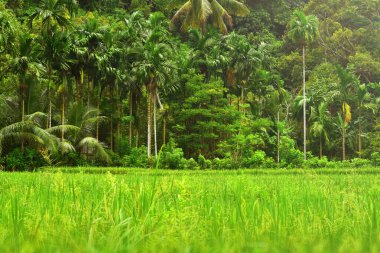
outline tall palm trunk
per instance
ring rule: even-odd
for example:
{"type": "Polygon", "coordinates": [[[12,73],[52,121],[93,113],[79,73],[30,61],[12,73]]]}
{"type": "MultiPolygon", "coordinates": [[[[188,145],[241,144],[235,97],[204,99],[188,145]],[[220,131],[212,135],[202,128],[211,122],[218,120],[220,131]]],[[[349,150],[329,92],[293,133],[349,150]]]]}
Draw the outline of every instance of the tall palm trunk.
{"type": "MultiPolygon", "coordinates": [[[[129,144],[131,148],[132,144],[132,140],[133,130],[132,126],[133,127],[132,121],[130,118],[129,125],[129,144]]],[[[132,117],[133,115],[133,94],[131,90],[130,93],[130,99],[129,104],[130,106],[129,111],[130,109],[129,116],[132,117]]]]}
{"type": "Polygon", "coordinates": [[[345,124],[343,121],[342,130],[342,160],[345,160],[346,158],[346,150],[345,143],[346,135],[345,137],[346,133],[345,124]]]}
{"type": "Polygon", "coordinates": [[[151,91],[147,90],[148,94],[147,96],[148,101],[147,116],[147,152],[148,158],[151,158],[151,124],[152,126],[151,117],[151,91]]]}
{"type": "Polygon", "coordinates": [[[302,48],[303,68],[303,126],[304,144],[303,142],[304,148],[304,160],[307,160],[307,146],[306,148],[307,140],[307,132],[306,113],[306,71],[305,52],[305,47],[304,44],[302,48]]]}
{"type": "Polygon", "coordinates": [[[362,156],[362,126],[360,122],[358,128],[358,150],[359,158],[363,157],[362,156]]]}
{"type": "Polygon", "coordinates": [[[323,156],[323,152],[322,139],[322,135],[321,135],[319,140],[319,144],[320,148],[319,147],[320,151],[319,149],[320,153],[320,158],[321,160],[323,156]]]}
{"type": "Polygon", "coordinates": [[[280,131],[279,127],[280,119],[280,111],[278,111],[277,116],[277,162],[279,165],[280,161],[280,131]]]}
{"type": "MultiPolygon", "coordinates": [[[[21,117],[22,125],[24,124],[25,120],[25,97],[24,93],[25,94],[22,87],[21,88],[21,92],[20,90],[21,96],[21,117]]],[[[21,144],[21,151],[23,154],[24,150],[24,142],[22,139],[21,144]]]]}
{"type": "MultiPolygon", "coordinates": [[[[137,148],[139,144],[139,126],[137,123],[136,126],[135,146],[137,148]]],[[[136,106],[136,110],[135,114],[136,116],[136,121],[139,113],[139,105],[138,94],[137,92],[135,98],[136,106]]]]}
{"type": "Polygon", "coordinates": [[[99,123],[100,109],[100,94],[97,99],[97,113],[96,128],[96,138],[98,142],[99,140],[99,129],[100,121],[99,123]]]}
{"type": "Polygon", "coordinates": [[[157,157],[158,153],[157,136],[157,117],[156,113],[157,99],[155,93],[153,96],[153,109],[154,123],[153,121],[154,125],[154,143],[155,157],[157,157]]]}
{"type": "Polygon", "coordinates": [[[64,92],[62,96],[62,101],[61,116],[61,127],[62,125],[61,134],[61,142],[65,141],[64,140],[64,134],[65,134],[64,130],[65,114],[65,97],[64,92]]]}

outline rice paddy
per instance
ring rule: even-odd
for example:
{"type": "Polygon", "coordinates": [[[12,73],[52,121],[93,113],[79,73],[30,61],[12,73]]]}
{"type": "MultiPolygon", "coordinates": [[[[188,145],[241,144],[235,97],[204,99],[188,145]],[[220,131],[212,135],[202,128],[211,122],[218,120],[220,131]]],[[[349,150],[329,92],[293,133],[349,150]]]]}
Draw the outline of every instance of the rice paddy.
{"type": "Polygon", "coordinates": [[[55,173],[50,169],[35,173],[0,173],[0,252],[380,252],[380,170],[374,169],[357,170],[275,171],[167,171],[123,170],[115,168],[107,170],[95,169],[91,171],[63,169],[55,173]]]}

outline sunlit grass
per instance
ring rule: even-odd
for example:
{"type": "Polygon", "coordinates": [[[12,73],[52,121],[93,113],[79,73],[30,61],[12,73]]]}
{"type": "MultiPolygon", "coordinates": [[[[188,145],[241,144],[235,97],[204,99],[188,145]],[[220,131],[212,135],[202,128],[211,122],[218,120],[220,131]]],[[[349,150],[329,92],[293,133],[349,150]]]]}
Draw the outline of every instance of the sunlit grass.
{"type": "Polygon", "coordinates": [[[253,171],[210,171],[200,172],[162,171],[129,169],[124,175],[114,175],[106,171],[102,174],[70,173],[0,173],[0,203],[1,207],[0,224],[0,252],[380,252],[379,208],[380,202],[380,170],[372,169],[358,171],[350,170],[343,174],[326,174],[323,170],[313,171],[268,171],[260,173],[253,171]]]}

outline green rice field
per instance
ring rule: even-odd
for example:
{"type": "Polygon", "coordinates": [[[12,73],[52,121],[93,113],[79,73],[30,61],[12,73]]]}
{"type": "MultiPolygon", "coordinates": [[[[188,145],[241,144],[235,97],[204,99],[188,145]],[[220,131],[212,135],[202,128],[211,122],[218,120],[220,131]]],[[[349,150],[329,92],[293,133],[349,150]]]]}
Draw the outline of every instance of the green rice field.
{"type": "Polygon", "coordinates": [[[48,169],[33,173],[0,173],[0,252],[279,252],[380,252],[380,169],[344,170],[316,170],[312,171],[294,170],[281,170],[197,171],[168,171],[125,169],[66,169],[48,169]]]}

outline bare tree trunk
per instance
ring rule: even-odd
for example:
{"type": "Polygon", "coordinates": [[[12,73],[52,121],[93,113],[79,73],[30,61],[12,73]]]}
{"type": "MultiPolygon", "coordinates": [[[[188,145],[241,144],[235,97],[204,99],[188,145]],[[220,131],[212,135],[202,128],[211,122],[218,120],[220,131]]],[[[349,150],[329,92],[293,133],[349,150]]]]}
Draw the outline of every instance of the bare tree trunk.
{"type": "Polygon", "coordinates": [[[163,113],[163,142],[164,146],[166,143],[166,114],[165,116],[166,112],[165,113],[164,108],[161,102],[158,90],[156,87],[156,96],[155,96],[159,105],[160,109],[163,113]]]}
{"type": "Polygon", "coordinates": [[[62,96],[62,101],[61,116],[61,128],[62,126],[61,133],[61,142],[65,141],[64,140],[64,130],[65,114],[65,97],[64,92],[62,96]]]}
{"type": "Polygon", "coordinates": [[[48,127],[51,128],[52,126],[52,108],[51,95],[50,88],[50,84],[49,82],[48,92],[49,108],[49,122],[48,127]]]}
{"type": "MultiPolygon", "coordinates": [[[[130,118],[129,127],[129,144],[131,148],[132,144],[133,127],[132,129],[133,126],[132,121],[131,119],[133,118],[130,118]]],[[[129,104],[130,106],[129,111],[130,109],[129,116],[132,117],[133,115],[133,94],[131,90],[130,93],[130,99],[129,104]]]]}
{"type": "Polygon", "coordinates": [[[319,139],[320,144],[319,142],[320,146],[320,159],[322,159],[323,155],[323,151],[322,140],[322,136],[320,136],[320,141],[319,139]]]}
{"type": "Polygon", "coordinates": [[[302,49],[303,53],[303,93],[303,118],[304,144],[304,160],[307,160],[307,132],[306,113],[306,71],[305,52],[305,47],[304,45],[302,49]]]}
{"type": "MultiPolygon", "coordinates": [[[[138,147],[139,143],[139,125],[135,125],[137,126],[136,129],[135,144],[136,148],[138,147]]],[[[136,114],[136,119],[137,119],[139,111],[138,95],[136,92],[136,112],[135,116],[136,114]]]]}
{"type": "MultiPolygon", "coordinates": [[[[25,121],[25,99],[23,93],[22,94],[22,111],[21,115],[22,113],[21,118],[23,125],[25,121]]],[[[22,140],[21,143],[21,152],[24,153],[24,140],[22,140]]]]}
{"type": "Polygon", "coordinates": [[[358,138],[358,148],[359,158],[363,157],[362,156],[362,128],[361,123],[359,123],[359,127],[358,138]]]}
{"type": "Polygon", "coordinates": [[[277,118],[277,162],[279,165],[280,161],[280,131],[279,127],[280,119],[280,111],[278,111],[277,118]]]}
{"type": "Polygon", "coordinates": [[[151,158],[151,123],[151,93],[148,89],[148,100],[147,117],[147,152],[148,158],[151,158]]]}
{"type": "Polygon", "coordinates": [[[154,125],[154,143],[155,157],[157,157],[158,153],[157,135],[157,117],[156,112],[157,100],[155,95],[153,95],[153,107],[154,123],[153,121],[154,125]]]}
{"type": "Polygon", "coordinates": [[[99,140],[99,124],[100,108],[100,96],[98,96],[97,101],[97,113],[96,128],[96,138],[98,142],[99,140]]]}
{"type": "Polygon", "coordinates": [[[164,115],[163,118],[163,143],[165,146],[166,142],[166,115],[164,115]]]}
{"type": "Polygon", "coordinates": [[[345,135],[346,133],[345,128],[345,124],[343,121],[342,134],[342,160],[345,160],[346,159],[346,155],[345,142],[345,135]]]}

